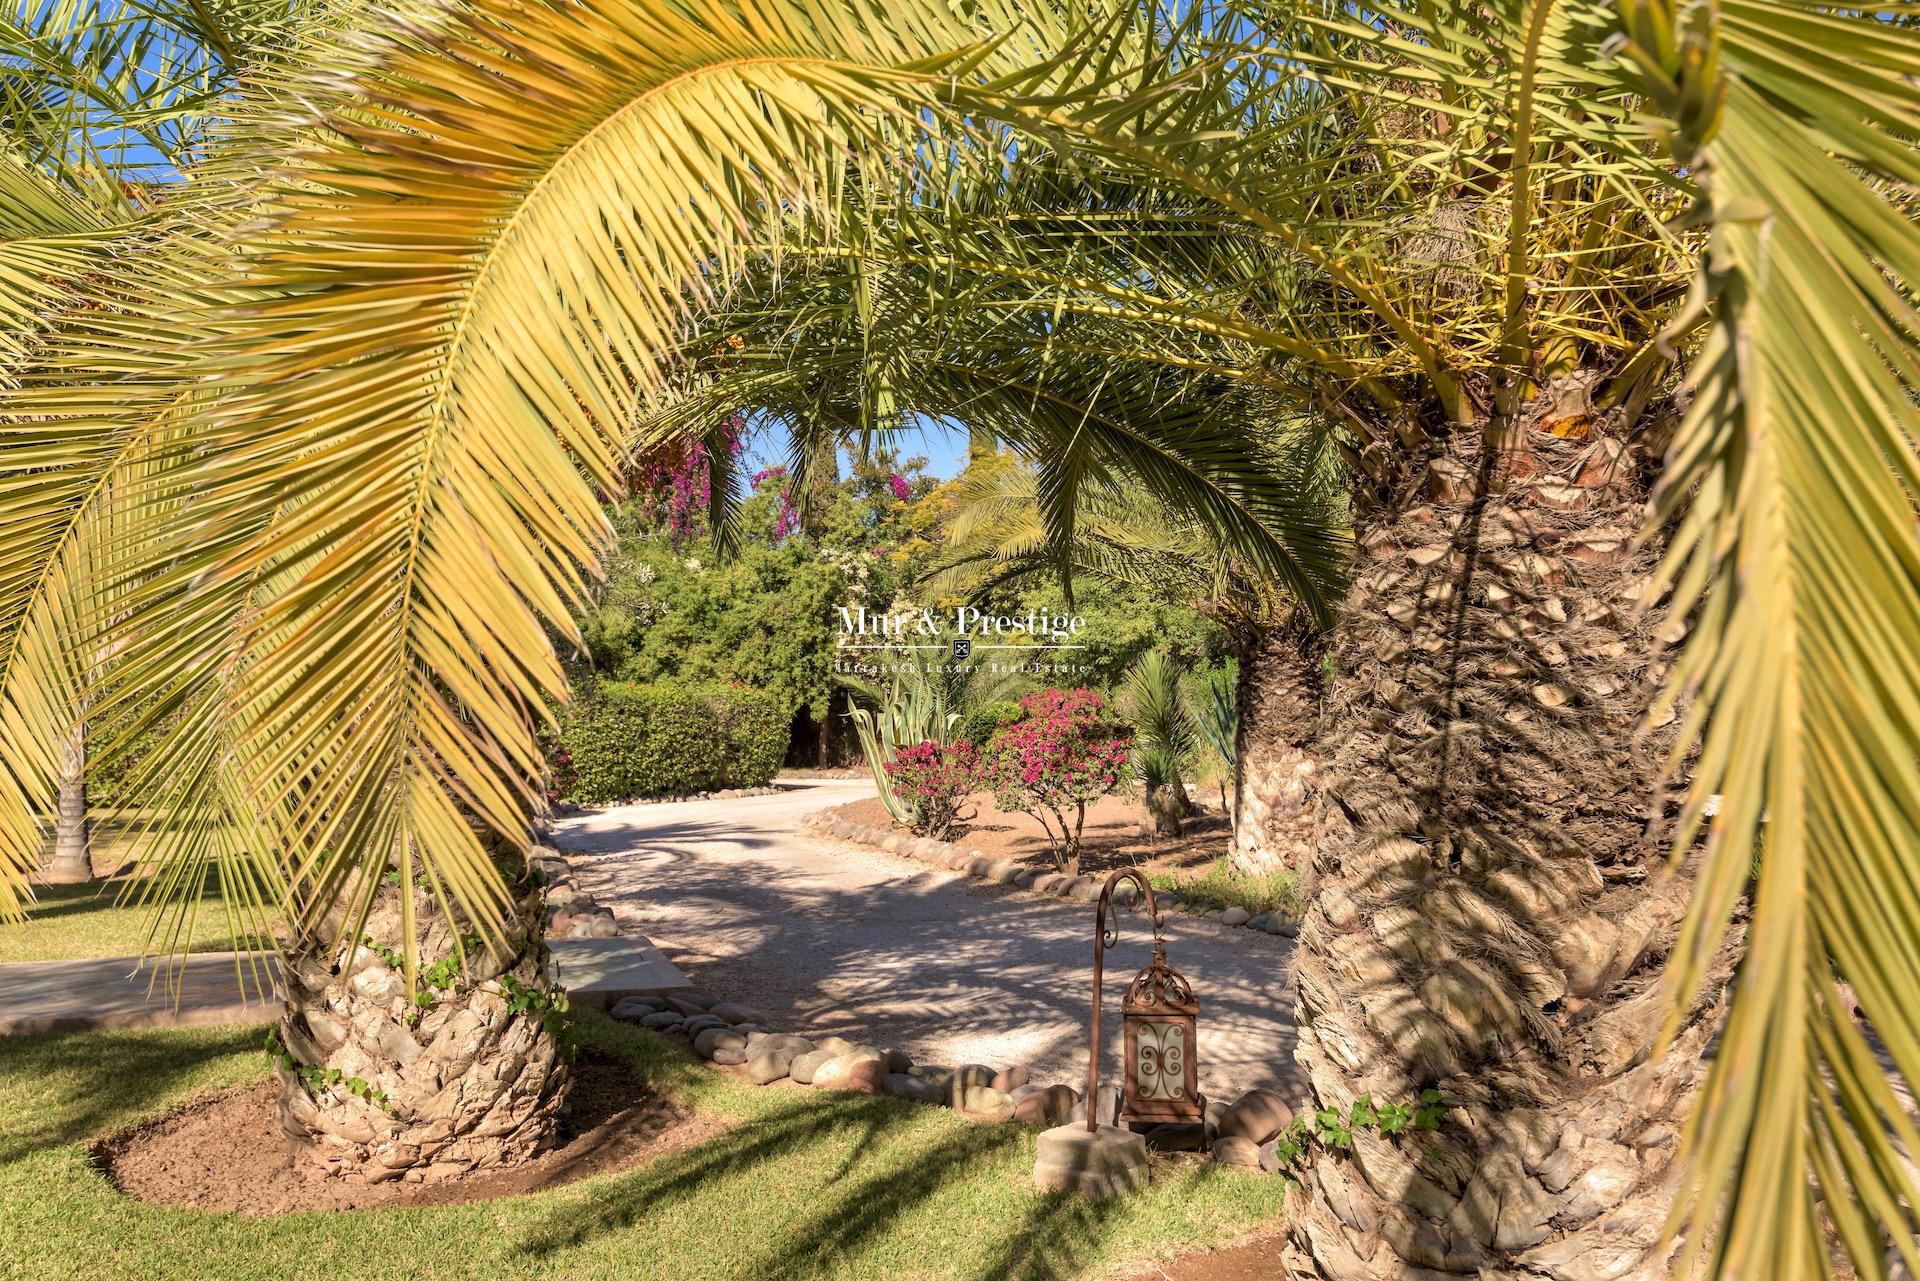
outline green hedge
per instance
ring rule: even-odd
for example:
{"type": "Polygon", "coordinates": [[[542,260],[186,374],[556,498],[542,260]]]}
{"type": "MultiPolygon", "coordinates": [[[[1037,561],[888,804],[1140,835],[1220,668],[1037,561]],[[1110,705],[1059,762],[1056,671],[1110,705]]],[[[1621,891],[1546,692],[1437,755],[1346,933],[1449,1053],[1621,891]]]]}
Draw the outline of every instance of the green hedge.
{"type": "Polygon", "coordinates": [[[786,753],[790,719],[778,696],[766,692],[725,685],[684,686],[602,681],[573,708],[559,742],[568,759],[558,775],[565,780],[564,799],[588,803],[604,803],[635,797],[696,793],[730,787],[764,786],[772,780],[786,753]]]}

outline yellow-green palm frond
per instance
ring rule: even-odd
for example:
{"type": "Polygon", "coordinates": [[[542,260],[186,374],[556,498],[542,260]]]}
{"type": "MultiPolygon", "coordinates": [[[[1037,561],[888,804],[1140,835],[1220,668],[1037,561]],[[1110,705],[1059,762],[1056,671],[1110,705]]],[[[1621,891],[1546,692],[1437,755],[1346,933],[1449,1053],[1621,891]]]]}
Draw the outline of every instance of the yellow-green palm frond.
{"type": "MultiPolygon", "coordinates": [[[[325,933],[330,912],[370,866],[392,866],[486,929],[507,907],[506,889],[485,851],[487,831],[520,843],[544,768],[534,731],[549,701],[566,693],[548,629],[567,634],[581,579],[607,538],[596,489],[612,493],[638,410],[662,388],[662,361],[687,318],[785,209],[832,202],[850,145],[921,127],[913,116],[1059,43],[989,5],[965,20],[937,4],[779,5],[611,0],[549,9],[479,3],[399,33],[356,77],[354,105],[329,115],[276,197],[284,211],[250,247],[255,302],[230,311],[214,360],[226,394],[196,422],[209,489],[238,508],[275,512],[270,531],[223,575],[279,575],[253,606],[233,692],[256,805],[279,830],[302,933],[325,933]]],[[[1019,91],[1046,84],[1043,67],[1019,91]]]]}
{"type": "MultiPolygon", "coordinates": [[[[1063,530],[1050,524],[1038,499],[1037,469],[1008,454],[976,461],[958,483],[944,551],[927,580],[935,593],[965,596],[989,592],[1003,585],[1085,575],[1130,587],[1152,597],[1196,606],[1235,633],[1254,633],[1299,608],[1314,613],[1319,599],[1303,599],[1249,566],[1232,545],[1189,514],[1163,503],[1148,489],[1111,478],[1081,488],[1071,528],[1063,530]]],[[[1299,427],[1281,433],[1285,443],[1256,453],[1261,466],[1282,478],[1295,497],[1291,506],[1302,529],[1309,513],[1319,521],[1318,542],[1340,547],[1344,533],[1338,462],[1322,436],[1299,427]]],[[[1318,587],[1329,594],[1338,583],[1331,579],[1318,587]]]]}
{"type": "MultiPolygon", "coordinates": [[[[202,237],[145,233],[90,263],[84,273],[62,283],[61,305],[46,315],[0,404],[0,526],[6,534],[0,557],[0,792],[0,920],[16,917],[24,906],[22,887],[41,847],[40,818],[52,808],[58,745],[76,722],[102,705],[113,670],[141,670],[143,645],[123,632],[125,620],[139,614],[167,617],[176,629],[190,613],[156,610],[141,599],[162,571],[191,574],[206,566],[222,540],[204,525],[196,562],[155,550],[161,519],[177,519],[180,486],[165,479],[193,450],[179,439],[195,386],[181,347],[155,342],[157,333],[177,341],[192,331],[179,310],[207,283],[202,237]]],[[[172,652],[128,698],[157,699],[191,666],[193,655],[172,652]]]]}
{"type": "Polygon", "coordinates": [[[35,335],[61,307],[77,302],[86,276],[136,234],[141,215],[114,188],[97,184],[79,189],[64,185],[9,147],[0,145],[0,386],[6,386],[33,349],[35,335]]]}
{"type": "Polygon", "coordinates": [[[1920,490],[1920,330],[1907,289],[1920,275],[1920,224],[1898,194],[1920,184],[1920,103],[1912,92],[1920,51],[1908,28],[1793,4],[1741,0],[1714,11],[1622,4],[1630,57],[1695,181],[1712,239],[1695,298],[1711,322],[1691,375],[1696,398],[1675,442],[1660,509],[1681,517],[1671,565],[1675,615],[1694,624],[1672,688],[1694,692],[1695,790],[1684,821],[1689,846],[1710,792],[1724,797],[1704,844],[1699,896],[1671,960],[1678,1009],[1686,1005],[1743,901],[1745,947],[1729,1015],[1703,1099],[1690,1121],[1692,1162],[1675,1219],[1717,1276],[1834,1276],[1822,1206],[1857,1276],[1887,1276],[1888,1240],[1908,1270],[1920,1270],[1920,1130],[1894,1088],[1920,1080],[1920,536],[1914,497],[1920,490]]]}

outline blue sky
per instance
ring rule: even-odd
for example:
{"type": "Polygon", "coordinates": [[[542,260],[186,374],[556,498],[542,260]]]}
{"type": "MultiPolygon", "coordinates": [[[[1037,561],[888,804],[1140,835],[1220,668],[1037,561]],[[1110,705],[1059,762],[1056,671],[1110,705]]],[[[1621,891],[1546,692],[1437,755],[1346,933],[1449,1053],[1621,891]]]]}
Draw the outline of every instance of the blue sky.
{"type": "MultiPolygon", "coordinates": [[[[917,416],[903,438],[896,439],[895,446],[905,459],[921,454],[928,459],[927,474],[942,479],[951,479],[963,470],[967,459],[968,443],[966,430],[949,426],[931,418],[917,416]]],[[[768,466],[785,463],[788,457],[789,437],[784,425],[777,424],[757,431],[749,437],[745,452],[745,474],[749,476],[768,466]]]]}

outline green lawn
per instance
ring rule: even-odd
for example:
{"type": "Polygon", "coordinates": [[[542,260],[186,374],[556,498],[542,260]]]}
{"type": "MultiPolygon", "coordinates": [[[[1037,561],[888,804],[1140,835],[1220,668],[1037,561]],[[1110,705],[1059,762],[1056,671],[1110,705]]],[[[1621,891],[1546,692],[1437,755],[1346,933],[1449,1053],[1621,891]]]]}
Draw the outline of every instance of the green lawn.
{"type": "Polygon", "coordinates": [[[638,1278],[792,1281],[809,1277],[988,1281],[1099,1276],[1187,1244],[1220,1241],[1281,1213],[1281,1179],[1188,1162],[1172,1167],[1138,1198],[1101,1204],[1029,1189],[1034,1136],[1022,1128],[971,1123],[946,1110],[867,1096],[752,1087],[707,1070],[652,1035],[586,1013],[583,1036],[632,1059],[637,1075],[692,1107],[739,1122],[708,1142],[621,1174],[605,1175],[537,1195],[457,1207],[298,1214],[267,1220],[158,1208],[120,1196],[88,1162],[90,1140],[206,1092],[266,1076],[258,1027],[122,1031],[0,1041],[0,1277],[146,1281],[343,1281],[638,1278]]]}
{"type": "Polygon", "coordinates": [[[1298,892],[1299,882],[1297,873],[1282,871],[1267,875],[1244,874],[1234,871],[1226,858],[1216,860],[1202,872],[1177,872],[1154,874],[1150,878],[1155,890],[1175,892],[1184,901],[1211,911],[1238,906],[1255,915],[1281,910],[1296,918],[1303,914],[1305,905],[1298,892]]]}
{"type": "MultiPolygon", "coordinates": [[[[78,885],[35,885],[36,901],[25,924],[0,925],[0,963],[135,955],[141,953],[143,935],[154,912],[149,908],[119,905],[119,895],[128,882],[97,881],[78,885]]],[[[233,946],[218,891],[209,887],[194,906],[194,916],[187,938],[189,951],[219,951],[233,946]]],[[[172,919],[162,924],[163,935],[171,933],[172,919]]]]}

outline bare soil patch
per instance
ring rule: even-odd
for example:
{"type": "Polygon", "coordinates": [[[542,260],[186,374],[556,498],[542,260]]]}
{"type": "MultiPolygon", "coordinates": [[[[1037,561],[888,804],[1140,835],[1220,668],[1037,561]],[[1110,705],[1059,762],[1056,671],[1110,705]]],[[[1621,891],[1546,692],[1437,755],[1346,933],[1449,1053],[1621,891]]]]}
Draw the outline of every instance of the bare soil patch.
{"type": "Polygon", "coordinates": [[[1169,1262],[1151,1264],[1127,1277],[1127,1281],[1271,1281],[1281,1273],[1281,1259],[1287,1245],[1284,1226],[1264,1228],[1251,1235],[1217,1248],[1184,1254],[1169,1262]]]}
{"type": "Polygon", "coordinates": [[[113,1184],[127,1195],[158,1204],[263,1216],[306,1210],[345,1210],[392,1206],[438,1206],[515,1196],[630,1167],[705,1140],[725,1128],[722,1120],[685,1113],[668,1101],[643,1091],[625,1060],[601,1051],[582,1051],[558,1147],[517,1167],[444,1182],[368,1184],[325,1178],[280,1128],[276,1110],[279,1088],[274,1082],[231,1090],[99,1142],[92,1154],[113,1184]]]}
{"type": "MultiPolygon", "coordinates": [[[[1231,836],[1231,824],[1218,806],[1199,802],[1196,814],[1184,821],[1182,836],[1154,838],[1147,833],[1147,813],[1142,802],[1120,796],[1105,796],[1089,806],[1083,835],[1082,874],[1104,873],[1118,867],[1137,867],[1149,873],[1202,870],[1226,852],[1231,836]]],[[[1046,838],[1037,819],[1023,812],[1000,810],[990,794],[981,793],[969,800],[977,815],[972,822],[956,828],[946,839],[991,856],[1050,871],[1053,867],[1046,838]]],[[[875,796],[832,809],[835,816],[883,831],[893,822],[882,801],[875,796]]]]}

